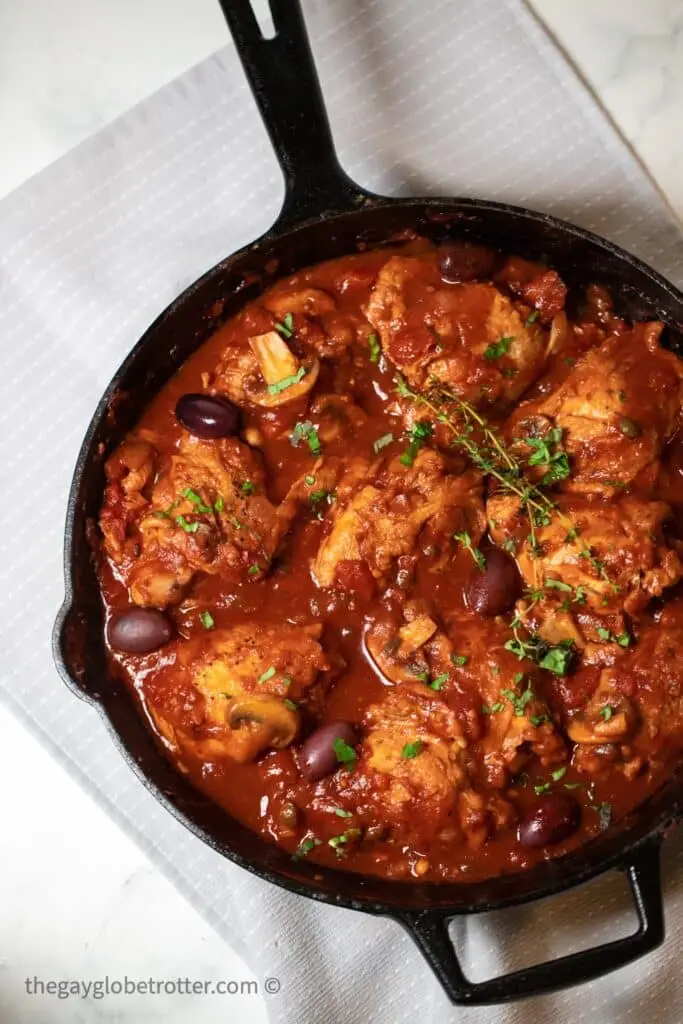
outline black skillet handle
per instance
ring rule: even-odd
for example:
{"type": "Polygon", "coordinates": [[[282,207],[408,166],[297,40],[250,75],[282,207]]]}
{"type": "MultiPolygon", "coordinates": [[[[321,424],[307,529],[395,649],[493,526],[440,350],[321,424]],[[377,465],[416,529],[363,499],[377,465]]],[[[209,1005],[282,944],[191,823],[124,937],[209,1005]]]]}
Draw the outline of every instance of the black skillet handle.
{"type": "Polygon", "coordinates": [[[245,72],[284,174],[285,196],[283,207],[274,229],[280,231],[306,219],[342,212],[360,206],[369,195],[353,182],[341,168],[336,153],[299,0],[269,0],[275,31],[274,38],[265,38],[262,34],[249,0],[218,0],[232,34],[245,72]]]}
{"type": "Polygon", "coordinates": [[[586,982],[618,969],[655,948],[664,940],[664,930],[659,858],[659,840],[644,845],[632,855],[624,869],[635,901],[639,922],[638,930],[631,935],[596,947],[482,982],[472,983],[465,977],[448,934],[448,924],[453,915],[439,911],[419,911],[400,914],[399,920],[409,931],[434,971],[452,1002],[461,1005],[484,1005],[505,1002],[542,994],[586,982]]]}

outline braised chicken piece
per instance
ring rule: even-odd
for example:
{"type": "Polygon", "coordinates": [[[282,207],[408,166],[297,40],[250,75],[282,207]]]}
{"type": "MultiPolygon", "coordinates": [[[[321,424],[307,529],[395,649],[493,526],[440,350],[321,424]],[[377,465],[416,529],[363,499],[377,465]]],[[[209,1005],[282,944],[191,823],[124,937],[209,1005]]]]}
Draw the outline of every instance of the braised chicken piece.
{"type": "Polygon", "coordinates": [[[571,295],[557,268],[493,251],[465,234],[438,245],[417,238],[351,255],[278,280],[227,320],[170,381],[108,460],[97,547],[111,669],[127,685],[169,759],[201,793],[260,836],[300,860],[391,879],[465,883],[525,869],[570,851],[626,816],[668,779],[683,755],[683,528],[683,360],[666,347],[678,337],[676,324],[630,323],[599,282],[571,295]]]}
{"type": "Polygon", "coordinates": [[[352,483],[342,478],[330,519],[330,531],[320,545],[313,567],[314,577],[322,587],[333,586],[340,565],[348,561],[365,563],[376,580],[384,578],[397,558],[412,551],[425,524],[430,521],[433,528],[443,523],[443,533],[461,528],[471,530],[477,538],[482,534],[485,524],[479,477],[470,473],[451,474],[446,459],[438,452],[424,447],[407,466],[399,457],[383,467],[371,462],[361,476],[358,464],[351,466],[352,483]]]}
{"type": "MultiPolygon", "coordinates": [[[[131,462],[131,444],[111,459],[108,472],[112,479],[106,490],[101,522],[107,551],[118,566],[134,604],[162,608],[179,601],[196,573],[218,574],[226,580],[252,579],[266,573],[279,541],[288,526],[287,514],[280,514],[265,495],[265,476],[258,455],[236,439],[226,438],[214,443],[184,436],[177,452],[157,460],[159,465],[152,485],[154,450],[147,444],[145,464],[119,478],[121,459],[131,462]]],[[[132,450],[139,457],[141,442],[132,450]]]]}
{"type": "Polygon", "coordinates": [[[204,759],[226,758],[240,763],[253,760],[266,749],[281,749],[291,744],[300,728],[299,704],[306,701],[310,689],[331,666],[319,642],[322,631],[320,624],[301,627],[275,626],[264,623],[255,630],[252,624],[214,632],[208,637],[178,645],[177,661],[172,670],[160,673],[150,688],[150,711],[163,738],[180,752],[204,759]],[[172,704],[166,688],[171,685],[172,704]]]}
{"type": "Polygon", "coordinates": [[[378,332],[384,354],[413,385],[420,386],[434,378],[474,404],[492,405],[499,400],[510,402],[519,396],[542,368],[548,341],[542,328],[518,311],[510,298],[489,283],[467,283],[445,287],[439,276],[435,253],[417,257],[393,256],[380,271],[366,308],[367,318],[378,332]]]}
{"type": "Polygon", "coordinates": [[[523,437],[543,437],[558,431],[562,447],[570,458],[572,474],[563,484],[563,489],[583,493],[598,493],[607,497],[626,487],[650,491],[657,475],[662,449],[680,427],[683,398],[683,362],[659,346],[662,323],[637,324],[629,333],[610,338],[583,356],[561,385],[545,399],[522,404],[512,419],[511,427],[523,437]]]}

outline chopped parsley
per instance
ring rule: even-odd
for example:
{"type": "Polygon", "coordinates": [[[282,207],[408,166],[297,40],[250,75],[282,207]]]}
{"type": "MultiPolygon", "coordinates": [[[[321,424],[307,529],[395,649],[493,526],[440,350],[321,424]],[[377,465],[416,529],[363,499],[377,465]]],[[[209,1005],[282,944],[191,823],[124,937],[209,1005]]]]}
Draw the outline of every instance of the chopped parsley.
{"type": "Polygon", "coordinates": [[[531,312],[527,318],[524,324],[525,327],[528,327],[536,321],[539,315],[539,310],[536,309],[531,312]]]}
{"type": "Polygon", "coordinates": [[[190,501],[195,507],[198,512],[203,513],[208,513],[212,511],[211,506],[207,506],[199,494],[191,488],[186,488],[182,493],[183,497],[190,501]]]}
{"type": "Polygon", "coordinates": [[[297,704],[293,701],[287,698],[283,699],[283,705],[290,710],[294,711],[298,710],[297,704]]]}
{"type": "Polygon", "coordinates": [[[402,750],[402,757],[405,759],[412,759],[419,755],[422,750],[424,745],[421,740],[416,740],[416,741],[405,744],[402,750]]]}
{"type": "Polygon", "coordinates": [[[524,640],[517,636],[504,644],[504,648],[515,654],[520,660],[527,658],[547,670],[559,676],[563,676],[568,673],[576,653],[573,641],[568,638],[561,641],[556,645],[550,645],[536,634],[531,634],[528,640],[524,640]]]}
{"type": "Polygon", "coordinates": [[[317,430],[311,421],[296,422],[290,440],[293,447],[298,447],[299,443],[305,440],[308,444],[311,454],[317,456],[321,453],[322,448],[317,430]]]}
{"type": "Polygon", "coordinates": [[[550,723],[551,719],[546,713],[541,715],[532,715],[529,720],[534,727],[538,727],[543,724],[550,723]]]}
{"type": "Polygon", "coordinates": [[[258,564],[254,563],[255,564],[250,565],[247,571],[248,575],[254,576],[260,573],[261,568],[258,564]]]}
{"type": "Polygon", "coordinates": [[[612,807],[610,803],[606,802],[602,802],[597,808],[598,812],[599,822],[600,829],[604,831],[608,828],[612,820],[612,807]]]}
{"type": "Polygon", "coordinates": [[[305,367],[301,366],[295,374],[285,377],[278,381],[268,385],[268,393],[271,395],[276,395],[298,383],[302,380],[306,373],[305,367]]]}
{"type": "Polygon", "coordinates": [[[375,453],[378,453],[394,441],[394,437],[393,433],[388,433],[383,435],[374,442],[373,446],[375,453]]]}
{"type": "Polygon", "coordinates": [[[555,589],[565,592],[571,592],[573,588],[569,585],[559,580],[551,579],[547,579],[544,581],[544,585],[546,588],[555,589]]]}
{"type": "Polygon", "coordinates": [[[534,790],[536,795],[540,795],[550,790],[551,786],[551,782],[543,782],[545,783],[534,784],[534,790]]]}
{"type": "Polygon", "coordinates": [[[489,361],[496,360],[507,354],[511,344],[515,339],[513,335],[500,338],[496,343],[491,344],[484,350],[483,357],[489,361]]]}
{"type": "Polygon", "coordinates": [[[403,465],[412,466],[418,453],[425,443],[428,438],[432,436],[433,432],[433,426],[427,421],[421,421],[414,424],[408,434],[409,440],[409,445],[407,450],[400,457],[400,461],[403,465]]]}
{"type": "Polygon", "coordinates": [[[177,515],[175,518],[176,523],[188,534],[193,534],[197,532],[200,524],[196,521],[189,523],[183,515],[177,515]]]}
{"type": "Polygon", "coordinates": [[[213,618],[211,614],[208,610],[201,611],[200,618],[203,626],[206,630],[210,630],[214,628],[215,623],[213,618]]]}
{"type": "Polygon", "coordinates": [[[214,510],[219,513],[223,512],[224,508],[224,500],[220,495],[214,503],[214,510]]]}
{"type": "Polygon", "coordinates": [[[368,343],[370,359],[371,363],[378,363],[381,353],[381,346],[380,346],[377,334],[372,333],[368,337],[368,343]]]}
{"type": "Polygon", "coordinates": [[[320,503],[330,499],[331,493],[324,489],[314,491],[309,494],[309,500],[314,510],[320,503]]]}
{"type": "Polygon", "coordinates": [[[280,335],[286,339],[292,338],[294,332],[293,325],[293,315],[290,313],[286,313],[281,322],[277,322],[274,324],[274,328],[280,335]]]}
{"type": "Polygon", "coordinates": [[[451,653],[450,658],[454,665],[461,667],[465,666],[469,659],[466,655],[451,653]]]}
{"type": "Polygon", "coordinates": [[[603,721],[607,722],[613,717],[614,709],[610,704],[606,705],[600,710],[599,715],[603,720],[603,721]]]}
{"type": "Polygon", "coordinates": [[[476,566],[483,572],[486,568],[486,559],[484,554],[477,548],[473,547],[470,535],[467,531],[453,533],[453,539],[461,543],[466,550],[469,551],[476,566]]]}
{"type": "Polygon", "coordinates": [[[527,684],[527,689],[521,695],[510,689],[505,689],[501,690],[501,696],[505,697],[513,706],[515,717],[524,717],[526,705],[534,698],[534,694],[530,684],[527,684]]]}
{"type": "Polygon", "coordinates": [[[534,450],[528,461],[529,466],[543,465],[548,467],[547,471],[541,481],[541,485],[551,485],[570,476],[570,467],[567,454],[559,448],[563,432],[561,428],[553,428],[542,437],[528,436],[525,440],[526,445],[534,450]]]}
{"type": "Polygon", "coordinates": [[[557,782],[563,778],[567,771],[567,766],[561,766],[551,772],[551,776],[553,781],[557,782]]]}
{"type": "Polygon", "coordinates": [[[344,764],[353,765],[357,759],[357,754],[354,748],[348,744],[341,738],[338,737],[334,739],[333,748],[338,762],[344,764]]]}
{"type": "Polygon", "coordinates": [[[258,681],[259,683],[263,683],[271,679],[276,673],[276,668],[272,665],[266,669],[259,678],[258,681]]]}
{"type": "Polygon", "coordinates": [[[489,705],[482,705],[482,713],[488,715],[494,714],[503,711],[505,706],[504,702],[499,702],[489,705]]]}
{"type": "Polygon", "coordinates": [[[309,486],[313,486],[315,483],[315,477],[311,475],[306,475],[304,479],[305,479],[305,483],[309,486]]]}
{"type": "Polygon", "coordinates": [[[428,684],[431,689],[435,691],[440,691],[449,678],[447,673],[443,673],[438,676],[434,679],[428,684]]]}
{"type": "Polygon", "coordinates": [[[242,483],[240,489],[243,495],[250,495],[254,493],[255,487],[254,482],[247,480],[242,483]]]}
{"type": "Polygon", "coordinates": [[[317,846],[321,845],[321,840],[313,837],[308,837],[301,841],[301,842],[293,855],[293,859],[299,859],[305,856],[313,850],[317,846]]]}
{"type": "Polygon", "coordinates": [[[334,814],[341,818],[350,818],[353,816],[351,812],[341,808],[334,808],[334,814]]]}
{"type": "Polygon", "coordinates": [[[611,631],[603,627],[598,627],[597,630],[598,635],[603,641],[615,643],[625,648],[631,645],[632,638],[629,634],[625,632],[617,634],[612,633],[611,631]]]}

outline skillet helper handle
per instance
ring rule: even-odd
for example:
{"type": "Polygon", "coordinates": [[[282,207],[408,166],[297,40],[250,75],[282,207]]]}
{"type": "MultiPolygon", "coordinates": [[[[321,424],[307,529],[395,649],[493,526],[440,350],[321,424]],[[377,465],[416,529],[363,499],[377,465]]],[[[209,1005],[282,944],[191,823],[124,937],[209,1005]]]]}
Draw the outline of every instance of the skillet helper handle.
{"type": "Polygon", "coordinates": [[[275,32],[273,39],[263,37],[249,0],[219,0],[249,83],[282,169],[285,180],[285,197],[283,207],[273,230],[280,231],[306,219],[344,211],[358,207],[368,195],[348,177],[339,164],[299,0],[269,0],[275,32]]]}
{"type": "Polygon", "coordinates": [[[465,977],[448,933],[448,924],[454,915],[438,911],[419,911],[400,915],[400,921],[409,931],[438,978],[451,1001],[456,1004],[473,1006],[506,1002],[543,994],[593,980],[625,965],[654,949],[664,940],[664,930],[659,855],[660,844],[657,840],[646,844],[636,851],[624,867],[637,910],[639,925],[637,932],[624,938],[482,982],[472,983],[465,977]]]}

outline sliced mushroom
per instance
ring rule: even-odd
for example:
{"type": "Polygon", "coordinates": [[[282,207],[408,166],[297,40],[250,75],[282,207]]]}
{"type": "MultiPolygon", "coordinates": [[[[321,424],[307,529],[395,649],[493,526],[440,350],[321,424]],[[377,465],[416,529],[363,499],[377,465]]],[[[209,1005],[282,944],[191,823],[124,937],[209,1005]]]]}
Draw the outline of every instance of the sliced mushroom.
{"type": "Polygon", "coordinates": [[[300,723],[300,716],[296,710],[287,706],[280,700],[273,697],[246,696],[236,700],[228,712],[227,723],[232,732],[230,744],[230,756],[235,760],[242,763],[252,760],[267,748],[282,749],[290,744],[297,734],[300,723]]]}
{"type": "Polygon", "coordinates": [[[550,332],[548,348],[548,355],[555,354],[565,348],[570,336],[570,328],[566,315],[563,311],[558,313],[553,317],[550,328],[550,332]]]}
{"type": "Polygon", "coordinates": [[[283,338],[275,330],[263,334],[250,337],[249,344],[258,362],[261,373],[267,386],[263,391],[251,397],[256,404],[268,407],[276,407],[293,401],[308,393],[316,383],[319,371],[319,361],[313,356],[300,361],[296,358],[283,338]]]}
{"type": "Polygon", "coordinates": [[[401,641],[398,653],[399,657],[406,657],[413,653],[430,640],[438,628],[436,624],[428,615],[422,615],[402,627],[399,631],[401,641]]]}

